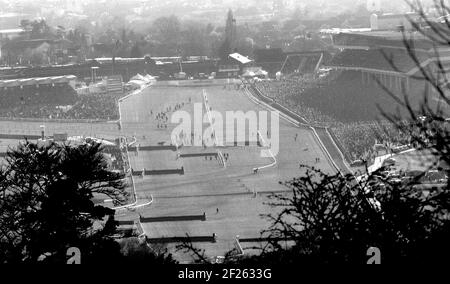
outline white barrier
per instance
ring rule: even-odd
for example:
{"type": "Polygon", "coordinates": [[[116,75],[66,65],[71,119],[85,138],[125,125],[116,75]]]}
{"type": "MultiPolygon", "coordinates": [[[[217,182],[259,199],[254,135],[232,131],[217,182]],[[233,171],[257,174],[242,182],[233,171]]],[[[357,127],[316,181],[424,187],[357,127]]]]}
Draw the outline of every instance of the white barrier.
{"type": "Polygon", "coordinates": [[[331,161],[332,165],[338,172],[339,173],[341,173],[339,169],[339,168],[335,162],[332,158],[331,154],[328,151],[320,138],[318,134],[314,128],[310,126],[310,130],[311,129],[313,133],[315,138],[318,140],[319,144],[319,145],[323,150],[328,159],[331,161]]]}
{"type": "Polygon", "coordinates": [[[224,157],[221,151],[219,149],[218,152],[218,157],[221,164],[224,168],[227,168],[226,162],[224,157]]]}
{"type": "MultiPolygon", "coordinates": [[[[339,172],[340,172],[339,168],[334,161],[318,135],[316,131],[312,126],[308,125],[304,125],[288,116],[281,112],[279,112],[281,117],[284,119],[297,127],[300,125],[304,126],[311,130],[315,138],[319,141],[319,145],[323,150],[328,159],[331,161],[333,167],[339,172]]],[[[245,93],[249,99],[256,103],[256,104],[261,105],[274,111],[279,111],[274,108],[266,103],[259,100],[252,95],[251,95],[249,90],[245,88],[245,93]]],[[[342,156],[343,158],[343,155],[341,151],[337,148],[342,156]]],[[[289,110],[282,106],[280,106],[288,111],[290,111],[289,110]]]]}
{"type": "Polygon", "coordinates": [[[132,206],[132,209],[138,209],[142,207],[144,207],[152,204],[154,200],[153,195],[150,195],[150,199],[151,198],[149,202],[143,204],[132,206]]]}
{"type": "MultiPolygon", "coordinates": [[[[135,201],[131,204],[120,206],[112,208],[114,210],[116,210],[127,209],[136,205],[138,200],[137,201],[137,196],[134,179],[132,174],[131,173],[131,177],[133,192],[133,196],[135,201]]],[[[130,158],[127,144],[125,139],[125,147],[127,155],[128,163],[130,163],[130,158]]],[[[131,164],[129,164],[130,169],[131,168],[131,164]]]]}
{"type": "Polygon", "coordinates": [[[235,256],[244,256],[245,253],[239,241],[239,236],[238,234],[235,238],[236,248],[237,246],[238,254],[235,256]]]}
{"type": "MultiPolygon", "coordinates": [[[[203,89],[203,103],[205,107],[207,113],[210,126],[213,131],[214,135],[215,145],[216,147],[219,146],[218,139],[217,141],[217,136],[215,135],[215,131],[213,127],[212,117],[211,114],[209,106],[208,101],[207,95],[205,89],[203,89]]],[[[220,159],[222,160],[223,166],[225,168],[227,167],[226,162],[220,150],[217,150],[217,153],[220,159]]]]}
{"type": "MultiPolygon", "coordinates": [[[[253,171],[258,171],[262,169],[269,168],[275,166],[277,164],[277,160],[276,160],[275,156],[270,149],[267,149],[268,152],[271,156],[273,160],[273,162],[272,163],[261,167],[255,168],[253,168],[253,171]]],[[[261,138],[263,147],[267,147],[266,143],[260,132],[259,130],[257,133],[261,138]]]]}
{"type": "MultiPolygon", "coordinates": [[[[133,186],[133,191],[134,199],[135,201],[131,204],[129,204],[112,208],[114,210],[120,210],[134,208],[141,208],[139,207],[150,205],[153,201],[153,196],[151,201],[143,205],[140,205],[136,207],[138,200],[133,175],[131,175],[131,178],[133,186]]],[[[122,118],[121,107],[121,103],[132,96],[140,93],[151,86],[152,86],[153,82],[150,82],[150,83],[137,90],[122,98],[118,100],[119,114],[119,121],[120,129],[122,129],[122,118]]],[[[130,163],[130,159],[127,142],[126,144],[126,151],[129,164],[130,163]]],[[[133,138],[136,139],[129,145],[131,145],[137,142],[137,138],[133,138]]],[[[131,169],[131,164],[130,167],[131,169]]]]}
{"type": "Polygon", "coordinates": [[[264,102],[260,101],[252,95],[251,95],[249,90],[247,89],[245,89],[244,93],[250,100],[256,104],[261,106],[262,107],[269,109],[269,110],[279,112],[281,118],[282,118],[286,121],[294,125],[294,126],[298,126],[299,124],[298,122],[281,112],[280,112],[271,106],[264,102]]]}
{"type": "Polygon", "coordinates": [[[329,128],[325,128],[327,134],[330,138],[333,144],[337,150],[341,157],[342,161],[346,168],[349,173],[352,173],[348,164],[347,163],[344,155],[338,146],[335,142],[335,141],[331,135],[328,129],[329,128]]]}

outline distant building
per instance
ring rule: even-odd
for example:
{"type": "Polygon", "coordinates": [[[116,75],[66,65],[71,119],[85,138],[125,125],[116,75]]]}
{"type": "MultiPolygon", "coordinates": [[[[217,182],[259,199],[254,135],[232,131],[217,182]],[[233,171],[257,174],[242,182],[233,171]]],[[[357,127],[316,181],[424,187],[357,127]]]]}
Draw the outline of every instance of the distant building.
{"type": "Polygon", "coordinates": [[[293,9],[295,5],[295,1],[293,0],[274,0],[273,3],[273,11],[275,15],[280,14],[286,11],[291,10],[293,9]]]}
{"type": "Polygon", "coordinates": [[[240,75],[243,71],[245,67],[249,67],[252,66],[253,60],[249,59],[249,58],[238,53],[231,53],[226,60],[221,60],[219,63],[218,71],[217,73],[217,77],[222,78],[234,78],[240,75]]]}
{"type": "Polygon", "coordinates": [[[35,87],[44,86],[64,85],[66,84],[70,86],[74,89],[76,84],[77,77],[73,75],[67,75],[63,76],[39,77],[22,79],[0,80],[0,90],[4,90],[10,88],[23,88],[27,86],[35,87]]]}
{"type": "Polygon", "coordinates": [[[236,62],[229,60],[221,60],[218,67],[217,78],[234,78],[239,76],[240,70],[239,66],[236,62]]]}
{"type": "Polygon", "coordinates": [[[330,60],[331,56],[328,51],[324,51],[294,52],[285,52],[280,48],[267,48],[265,49],[258,49],[254,51],[255,65],[260,67],[264,70],[268,72],[271,77],[274,77],[277,72],[281,72],[284,75],[289,75],[294,73],[303,75],[308,74],[314,74],[322,65],[330,60]]]}
{"type": "Polygon", "coordinates": [[[232,53],[234,54],[230,54],[229,57],[230,60],[235,62],[240,65],[247,65],[254,61],[250,59],[249,58],[238,53],[232,53]]]}
{"type": "Polygon", "coordinates": [[[371,30],[395,30],[399,29],[406,30],[411,30],[414,28],[412,22],[418,22],[420,19],[420,15],[413,13],[409,13],[405,14],[371,14],[370,20],[371,30]]]}
{"type": "Polygon", "coordinates": [[[66,0],[65,7],[65,9],[67,12],[80,13],[80,14],[84,12],[83,5],[82,1],[78,0],[66,0]]]}
{"type": "Polygon", "coordinates": [[[16,38],[23,34],[25,31],[24,29],[20,28],[16,28],[12,29],[4,29],[0,30],[0,43],[6,41],[7,39],[11,40],[16,38]]]}
{"type": "Polygon", "coordinates": [[[23,20],[30,18],[30,14],[16,13],[1,13],[0,11],[0,27],[3,29],[13,29],[17,28],[18,24],[23,20]]]}
{"type": "Polygon", "coordinates": [[[24,29],[20,28],[16,28],[12,29],[4,29],[0,30],[0,59],[2,55],[1,51],[4,44],[9,41],[17,38],[22,35],[25,31],[24,29]]]}

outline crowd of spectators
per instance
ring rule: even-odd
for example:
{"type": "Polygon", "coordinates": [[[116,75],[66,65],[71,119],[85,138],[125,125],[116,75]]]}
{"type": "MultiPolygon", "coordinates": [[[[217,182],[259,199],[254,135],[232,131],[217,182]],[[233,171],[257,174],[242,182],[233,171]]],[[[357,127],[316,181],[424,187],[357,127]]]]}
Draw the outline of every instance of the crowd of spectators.
{"type": "Polygon", "coordinates": [[[397,146],[409,144],[409,136],[401,132],[393,125],[387,122],[382,123],[378,122],[355,122],[353,123],[336,123],[331,129],[336,136],[343,147],[346,155],[348,155],[353,161],[362,159],[366,161],[370,161],[374,157],[379,155],[375,146],[376,144],[383,145],[388,149],[397,146]]]}
{"type": "MultiPolygon", "coordinates": [[[[305,90],[302,95],[295,98],[308,106],[319,110],[324,113],[333,117],[342,122],[373,121],[385,118],[380,111],[381,108],[385,114],[400,114],[407,117],[407,110],[403,108],[396,102],[394,98],[404,101],[404,94],[401,89],[391,86],[389,94],[374,78],[369,78],[368,82],[363,80],[361,72],[353,71],[341,72],[336,79],[330,81],[326,84],[319,84],[305,90]]],[[[418,108],[424,96],[425,86],[424,81],[415,80],[411,79],[409,88],[407,93],[413,108],[418,108]]]]}
{"type": "Polygon", "coordinates": [[[76,119],[101,120],[115,120],[119,118],[117,102],[120,95],[104,94],[96,94],[78,95],[74,89],[67,84],[28,86],[9,88],[0,90],[0,117],[7,118],[50,119],[63,119],[67,120],[76,119]]]}
{"type": "Polygon", "coordinates": [[[0,109],[13,108],[26,105],[41,105],[50,103],[56,105],[67,105],[74,104],[77,99],[75,90],[67,84],[58,84],[52,85],[33,85],[2,88],[0,91],[0,109]]]}
{"type": "MultiPolygon", "coordinates": [[[[403,134],[384,119],[380,112],[379,107],[389,113],[396,113],[398,106],[391,97],[374,82],[370,84],[363,84],[360,73],[352,71],[339,72],[337,71],[319,78],[305,77],[297,77],[285,78],[279,81],[264,81],[255,83],[257,88],[265,95],[272,98],[278,103],[295,112],[313,125],[330,127],[343,147],[346,155],[354,160],[362,159],[367,160],[375,154],[373,150],[376,143],[394,145],[404,145],[408,143],[407,135],[403,134]]],[[[424,89],[416,88],[419,92],[424,89]]]]}
{"type": "Polygon", "coordinates": [[[303,77],[292,77],[290,78],[285,78],[279,81],[263,81],[255,83],[257,88],[265,95],[271,98],[276,102],[284,106],[297,113],[307,121],[311,123],[322,125],[328,125],[336,121],[334,118],[325,114],[318,109],[309,106],[296,98],[302,95],[306,90],[324,82],[319,82],[315,79],[303,77]]]}

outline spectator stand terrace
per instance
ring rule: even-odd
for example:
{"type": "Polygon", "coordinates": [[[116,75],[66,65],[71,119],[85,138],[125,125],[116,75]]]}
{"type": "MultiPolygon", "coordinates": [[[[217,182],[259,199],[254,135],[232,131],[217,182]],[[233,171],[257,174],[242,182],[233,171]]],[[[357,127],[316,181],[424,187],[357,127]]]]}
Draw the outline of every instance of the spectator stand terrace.
{"type": "Polygon", "coordinates": [[[97,122],[114,121],[119,119],[117,101],[125,95],[122,87],[114,92],[108,92],[106,87],[104,91],[94,92],[77,92],[75,89],[77,78],[72,75],[66,76],[44,77],[22,79],[0,80],[0,118],[6,120],[40,120],[80,122],[97,122]]]}
{"type": "MultiPolygon", "coordinates": [[[[334,35],[334,44],[343,50],[321,67],[330,71],[312,76],[307,76],[307,72],[301,73],[290,70],[295,76],[283,76],[279,81],[270,81],[256,82],[257,88],[266,95],[297,113],[313,124],[329,127],[342,144],[346,156],[351,160],[361,159],[368,160],[374,157],[374,144],[400,145],[408,143],[408,139],[383,120],[379,107],[388,113],[398,113],[398,106],[379,84],[381,84],[401,99],[405,89],[414,107],[418,107],[422,101],[424,94],[435,98],[431,86],[417,76],[419,70],[405,49],[401,47],[403,37],[399,31],[347,32],[334,35]]],[[[421,37],[415,46],[414,52],[422,66],[432,68],[436,61],[436,53],[429,48],[421,37]]],[[[407,119],[406,113],[399,112],[407,119]]],[[[443,64],[450,64],[444,60],[443,64]]]]}

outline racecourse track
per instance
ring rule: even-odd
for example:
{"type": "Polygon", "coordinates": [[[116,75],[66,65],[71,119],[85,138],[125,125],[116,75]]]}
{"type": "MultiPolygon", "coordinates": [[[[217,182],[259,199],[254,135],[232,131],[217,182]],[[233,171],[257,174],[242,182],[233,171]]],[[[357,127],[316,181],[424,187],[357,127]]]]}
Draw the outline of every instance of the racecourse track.
{"type": "MultiPolygon", "coordinates": [[[[130,151],[130,162],[134,170],[153,170],[184,169],[184,174],[154,175],[135,178],[136,192],[139,200],[145,200],[152,196],[153,203],[132,212],[123,212],[117,215],[119,219],[130,219],[137,216],[148,217],[180,216],[206,214],[206,220],[159,222],[143,223],[142,228],[149,238],[165,238],[191,236],[211,236],[215,234],[217,238],[216,243],[206,242],[196,243],[197,246],[206,250],[206,254],[211,257],[223,255],[234,246],[237,234],[242,239],[259,237],[262,230],[271,224],[260,215],[276,213],[275,209],[265,204],[268,195],[274,192],[287,193],[288,189],[279,183],[302,175],[298,165],[304,164],[320,168],[326,172],[336,172],[319,144],[312,131],[280,118],[279,129],[279,152],[273,157],[261,157],[261,150],[268,150],[252,142],[246,147],[244,142],[237,145],[227,144],[220,147],[181,146],[176,150],[166,149],[145,151],[145,146],[172,145],[171,133],[177,125],[170,123],[170,117],[174,112],[169,112],[169,122],[161,127],[155,118],[156,114],[178,105],[181,111],[185,111],[193,117],[195,104],[204,104],[206,94],[208,107],[226,117],[226,111],[266,111],[264,107],[253,100],[242,90],[237,90],[233,84],[222,84],[213,86],[191,87],[180,86],[176,87],[156,84],[123,101],[120,106],[122,127],[122,135],[136,137],[140,150],[130,151]],[[219,158],[213,154],[218,153],[229,156],[225,167],[219,158]],[[255,174],[253,168],[263,168],[255,174]]],[[[180,261],[189,261],[190,256],[178,251],[175,255],[180,261]]],[[[207,119],[203,124],[205,129],[209,126],[207,119]]],[[[252,134],[244,130],[247,138],[252,134]]],[[[174,247],[174,243],[167,246],[174,247]]]]}

